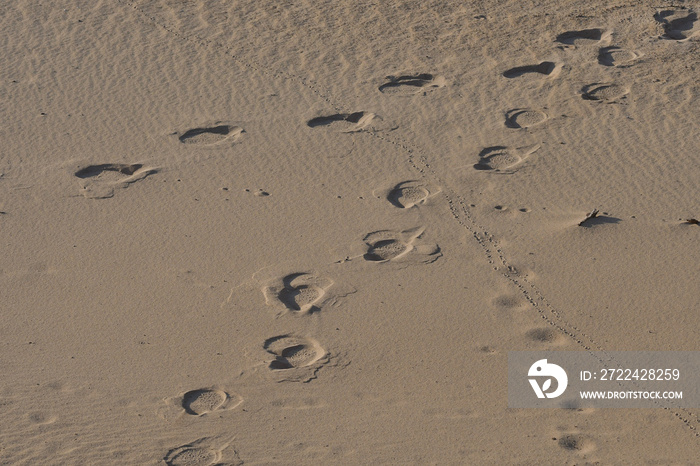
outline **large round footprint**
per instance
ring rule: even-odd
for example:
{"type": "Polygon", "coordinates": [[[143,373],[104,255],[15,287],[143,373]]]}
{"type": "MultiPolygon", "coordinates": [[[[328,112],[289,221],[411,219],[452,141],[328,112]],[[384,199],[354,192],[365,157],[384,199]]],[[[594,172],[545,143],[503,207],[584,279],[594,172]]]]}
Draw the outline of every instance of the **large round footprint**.
{"type": "Polygon", "coordinates": [[[200,389],[196,390],[190,391],[183,395],[182,406],[188,414],[195,415],[202,415],[207,413],[224,407],[224,406],[230,399],[229,395],[224,391],[215,389],[200,389]]]}
{"type": "Polygon", "coordinates": [[[511,110],[506,113],[506,126],[513,128],[528,128],[539,124],[543,122],[548,118],[547,114],[542,111],[528,108],[523,109],[515,109],[511,110]]]}
{"type": "Polygon", "coordinates": [[[292,335],[282,335],[267,339],[263,346],[266,351],[275,357],[269,364],[270,370],[286,370],[307,367],[312,365],[320,360],[326,355],[326,351],[314,339],[292,335]]]}
{"type": "Polygon", "coordinates": [[[590,100],[608,102],[616,101],[628,94],[629,89],[621,85],[613,83],[594,83],[583,88],[583,99],[590,100]]]}

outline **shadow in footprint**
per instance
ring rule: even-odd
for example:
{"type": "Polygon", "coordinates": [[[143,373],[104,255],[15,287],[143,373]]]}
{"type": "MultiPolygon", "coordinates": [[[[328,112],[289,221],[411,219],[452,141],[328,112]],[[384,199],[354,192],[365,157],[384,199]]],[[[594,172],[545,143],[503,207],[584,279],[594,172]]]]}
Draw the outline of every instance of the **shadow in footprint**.
{"type": "Polygon", "coordinates": [[[622,221],[620,218],[609,216],[603,215],[601,216],[597,216],[593,218],[588,218],[579,223],[579,226],[586,228],[591,228],[598,225],[611,224],[616,224],[622,221]]]}
{"type": "Polygon", "coordinates": [[[503,76],[507,78],[514,78],[533,73],[545,75],[552,75],[561,68],[555,62],[546,61],[539,64],[523,66],[512,68],[503,72],[503,76]]]}
{"type": "Polygon", "coordinates": [[[322,359],[327,353],[315,340],[308,338],[291,335],[282,335],[267,339],[264,343],[263,347],[267,352],[275,357],[267,366],[274,371],[301,368],[311,366],[322,359]]]}
{"type": "Polygon", "coordinates": [[[103,199],[112,197],[116,189],[125,188],[131,184],[157,172],[155,168],[149,168],[145,167],[141,164],[120,164],[109,163],[105,164],[91,165],[82,168],[74,172],[74,176],[80,179],[81,193],[84,197],[92,199],[103,199]]]}
{"type": "Polygon", "coordinates": [[[600,41],[604,36],[605,30],[597,28],[588,29],[575,31],[568,31],[560,34],[556,37],[556,41],[566,44],[570,45],[574,45],[577,41],[584,40],[600,41]]]}
{"type": "Polygon", "coordinates": [[[539,144],[517,148],[502,146],[494,146],[483,149],[479,154],[479,161],[472,167],[477,170],[488,170],[501,171],[514,169],[525,161],[529,156],[540,148],[539,144]]]}
{"type": "Polygon", "coordinates": [[[322,298],[325,293],[324,289],[311,283],[305,284],[296,284],[297,279],[310,276],[305,273],[294,273],[283,278],[283,287],[278,293],[278,299],[288,310],[296,312],[303,311],[310,314],[320,310],[321,309],[313,305],[322,298]]]}
{"type": "Polygon", "coordinates": [[[388,94],[399,95],[413,95],[422,91],[425,92],[445,86],[445,78],[426,73],[416,75],[388,76],[389,81],[378,88],[380,92],[388,94]]]}
{"type": "Polygon", "coordinates": [[[231,138],[236,138],[245,132],[241,127],[230,125],[223,124],[215,126],[209,127],[204,127],[189,129],[179,136],[179,141],[184,144],[207,145],[217,144],[231,138]]]}
{"type": "Polygon", "coordinates": [[[307,122],[307,125],[312,128],[322,126],[326,126],[330,125],[335,122],[340,122],[344,121],[349,122],[357,125],[365,114],[365,112],[354,112],[356,113],[344,114],[338,114],[327,116],[317,117],[312,119],[307,122]]]}
{"type": "Polygon", "coordinates": [[[700,29],[695,27],[698,18],[697,13],[691,10],[663,10],[656,13],[654,17],[658,22],[662,23],[665,31],[664,38],[679,41],[686,40],[697,34],[700,29]]]}
{"type": "Polygon", "coordinates": [[[75,172],[75,176],[82,179],[95,177],[100,175],[104,172],[117,172],[127,176],[131,176],[144,165],[140,164],[101,164],[99,165],[92,165],[81,169],[75,172]]]}
{"type": "Polygon", "coordinates": [[[316,117],[307,121],[307,126],[313,128],[326,127],[341,133],[351,133],[363,131],[374,132],[397,129],[394,124],[373,113],[361,111],[352,113],[341,113],[330,115],[316,117]]]}

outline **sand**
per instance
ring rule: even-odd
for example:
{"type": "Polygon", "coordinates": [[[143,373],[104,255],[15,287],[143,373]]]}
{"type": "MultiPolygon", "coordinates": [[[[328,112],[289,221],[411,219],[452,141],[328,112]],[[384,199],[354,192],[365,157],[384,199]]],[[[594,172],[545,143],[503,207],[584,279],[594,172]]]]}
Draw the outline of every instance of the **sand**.
{"type": "Polygon", "coordinates": [[[0,217],[2,312],[0,331],[0,464],[627,464],[696,464],[700,429],[699,412],[686,409],[508,409],[507,404],[507,353],[518,350],[696,350],[700,321],[698,227],[684,220],[700,216],[698,201],[700,3],[635,1],[352,1],[318,2],[163,0],[16,2],[0,8],[2,35],[0,78],[0,217]],[[595,208],[599,217],[578,225],[595,208]]]}

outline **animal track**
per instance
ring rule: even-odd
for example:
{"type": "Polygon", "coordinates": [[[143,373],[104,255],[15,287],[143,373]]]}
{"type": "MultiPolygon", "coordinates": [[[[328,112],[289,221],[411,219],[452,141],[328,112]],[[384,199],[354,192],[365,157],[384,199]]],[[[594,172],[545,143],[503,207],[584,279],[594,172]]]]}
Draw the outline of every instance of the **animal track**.
{"type": "Polygon", "coordinates": [[[515,109],[511,110],[506,113],[506,126],[513,128],[528,128],[544,122],[548,118],[547,114],[542,111],[528,108],[523,109],[515,109]]]}
{"type": "Polygon", "coordinates": [[[145,167],[141,164],[109,164],[89,165],[78,170],[73,174],[81,180],[81,193],[87,198],[98,199],[113,197],[115,189],[121,188],[125,188],[132,183],[144,179],[149,175],[158,172],[154,169],[145,167]]]}
{"type": "Polygon", "coordinates": [[[512,68],[503,72],[503,76],[507,78],[514,78],[533,73],[554,77],[558,74],[562,66],[563,65],[548,61],[544,61],[536,65],[529,65],[512,68]]]}
{"type": "Polygon", "coordinates": [[[245,131],[239,126],[217,123],[216,126],[204,127],[190,129],[186,131],[178,137],[179,141],[184,144],[207,145],[213,145],[221,143],[229,139],[233,141],[237,141],[245,131]]]}
{"type": "Polygon", "coordinates": [[[479,155],[480,161],[473,167],[478,170],[491,170],[500,171],[509,170],[515,168],[524,162],[529,156],[540,148],[539,144],[527,146],[518,148],[514,148],[505,146],[494,146],[483,149],[479,155]]]}
{"type": "Polygon", "coordinates": [[[664,38],[679,41],[685,41],[696,35],[700,30],[695,24],[698,18],[696,11],[680,9],[678,10],[664,10],[660,11],[655,14],[655,19],[663,25],[665,33],[664,38]]]}
{"type": "Polygon", "coordinates": [[[613,102],[619,100],[629,93],[629,89],[621,85],[613,83],[595,83],[584,87],[582,97],[587,100],[592,100],[606,102],[613,102]]]}
{"type": "Polygon", "coordinates": [[[439,187],[433,186],[421,181],[413,180],[409,180],[397,184],[390,190],[386,196],[387,200],[396,207],[407,209],[425,203],[428,199],[441,191],[439,187]]]}
{"type": "Polygon", "coordinates": [[[367,234],[363,239],[367,249],[363,257],[366,261],[375,262],[380,262],[399,261],[413,263],[431,263],[437,260],[442,255],[439,247],[435,244],[416,243],[424,232],[424,228],[420,227],[400,232],[389,230],[378,231],[367,234]]]}
{"type": "Polygon", "coordinates": [[[435,76],[431,74],[417,74],[419,75],[390,76],[386,77],[389,81],[378,88],[380,92],[392,95],[413,95],[422,92],[426,93],[435,89],[446,86],[445,78],[441,76],[435,76]]]}
{"type": "Polygon", "coordinates": [[[317,276],[311,273],[301,272],[299,273],[293,273],[277,279],[272,280],[263,290],[267,304],[277,305],[281,305],[288,311],[299,314],[307,314],[319,311],[324,304],[336,296],[328,294],[328,290],[333,286],[334,282],[329,279],[317,276]]]}
{"type": "Polygon", "coordinates": [[[595,28],[590,29],[574,31],[569,31],[559,34],[556,39],[557,41],[565,44],[574,45],[578,42],[586,41],[587,40],[599,42],[610,38],[611,34],[603,29],[595,28]]]}
{"type": "Polygon", "coordinates": [[[204,388],[190,391],[181,396],[181,405],[187,414],[199,416],[218,410],[220,411],[233,409],[239,405],[243,400],[238,394],[230,394],[223,390],[212,388],[204,388]]]}
{"type": "Polygon", "coordinates": [[[282,335],[267,339],[263,346],[266,351],[275,357],[269,364],[269,368],[274,371],[301,368],[311,366],[324,358],[327,353],[315,340],[308,338],[291,335],[282,335]]]}
{"type": "Polygon", "coordinates": [[[640,58],[641,54],[630,50],[622,49],[618,47],[608,47],[600,49],[598,59],[599,63],[606,66],[621,66],[628,65],[639,58],[640,58]]]}
{"type": "Polygon", "coordinates": [[[364,131],[373,132],[396,129],[394,125],[373,113],[363,112],[347,113],[316,117],[307,122],[307,126],[312,128],[323,127],[328,127],[340,133],[350,133],[364,131]]]}

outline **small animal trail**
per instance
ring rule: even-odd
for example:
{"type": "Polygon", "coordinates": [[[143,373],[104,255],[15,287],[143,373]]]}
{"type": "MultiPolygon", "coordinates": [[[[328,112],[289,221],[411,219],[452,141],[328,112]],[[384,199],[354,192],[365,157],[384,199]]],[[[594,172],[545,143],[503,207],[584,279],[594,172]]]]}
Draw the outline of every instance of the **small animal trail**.
{"type": "Polygon", "coordinates": [[[91,165],[79,169],[73,174],[80,179],[81,193],[84,197],[94,199],[103,199],[113,197],[116,189],[125,188],[135,182],[143,179],[152,174],[158,171],[153,168],[145,167],[141,164],[120,164],[109,163],[105,164],[91,165]]]}
{"type": "Polygon", "coordinates": [[[694,10],[684,9],[670,9],[658,11],[654,16],[656,20],[663,25],[665,33],[662,37],[666,39],[678,41],[686,41],[700,32],[700,28],[696,25],[698,17],[694,10]]]}
{"type": "Polygon", "coordinates": [[[324,127],[340,133],[352,133],[364,131],[372,132],[392,130],[396,128],[393,124],[376,114],[362,111],[351,113],[341,113],[324,116],[315,117],[307,122],[307,127],[314,128],[324,127]]]}
{"type": "Polygon", "coordinates": [[[383,230],[370,233],[363,238],[366,248],[366,253],[362,256],[366,261],[375,263],[398,262],[410,264],[426,264],[434,262],[443,255],[438,245],[421,241],[421,237],[425,229],[421,227],[405,230],[406,231],[383,230]]]}
{"type": "Polygon", "coordinates": [[[638,52],[617,47],[606,47],[599,50],[598,60],[599,64],[606,66],[612,66],[616,67],[629,66],[643,55],[638,52]]]}
{"type": "Polygon", "coordinates": [[[483,149],[479,154],[479,161],[473,166],[477,170],[492,170],[498,172],[510,171],[511,173],[526,161],[528,157],[540,148],[540,144],[535,144],[518,148],[503,146],[494,146],[483,149]]]}
{"type": "Polygon", "coordinates": [[[262,289],[267,304],[283,308],[283,312],[289,312],[300,315],[309,314],[320,311],[325,304],[332,301],[336,297],[329,292],[334,283],[331,279],[305,272],[297,272],[275,279],[262,289]]]}
{"type": "Polygon", "coordinates": [[[629,92],[629,88],[623,85],[614,83],[594,83],[584,87],[582,90],[582,95],[583,99],[608,103],[616,102],[625,97],[629,92]]]}
{"type": "Polygon", "coordinates": [[[178,140],[184,144],[189,144],[207,146],[216,145],[225,141],[234,142],[238,141],[245,132],[240,126],[225,124],[219,124],[222,122],[218,122],[211,126],[194,128],[187,130],[178,136],[178,140]]]}
{"type": "Polygon", "coordinates": [[[223,460],[228,464],[242,464],[235,451],[229,448],[229,442],[216,437],[204,437],[190,443],[180,446],[169,451],[163,460],[168,466],[206,466],[219,463],[223,460]]]}
{"type": "Polygon", "coordinates": [[[416,180],[409,180],[396,184],[386,195],[386,199],[393,205],[398,208],[407,209],[424,204],[432,197],[441,192],[440,188],[425,182],[416,180]]]}
{"type": "Polygon", "coordinates": [[[409,96],[421,93],[425,94],[436,89],[441,88],[446,86],[446,81],[444,77],[425,73],[425,74],[393,76],[387,76],[388,81],[380,86],[378,90],[384,94],[398,96],[409,96]]]}
{"type": "Polygon", "coordinates": [[[556,37],[556,41],[568,45],[577,45],[592,41],[596,43],[605,42],[609,42],[612,34],[608,31],[598,28],[593,28],[589,29],[563,32],[556,37]]]}
{"type": "Polygon", "coordinates": [[[502,75],[507,78],[517,78],[525,75],[538,74],[551,77],[556,77],[559,73],[563,65],[548,61],[545,61],[535,65],[520,66],[506,70],[502,75]]]}
{"type": "Polygon", "coordinates": [[[544,111],[528,108],[524,108],[522,109],[515,109],[509,110],[506,114],[506,118],[505,123],[508,128],[519,128],[526,129],[540,124],[548,119],[548,115],[544,111]]]}

